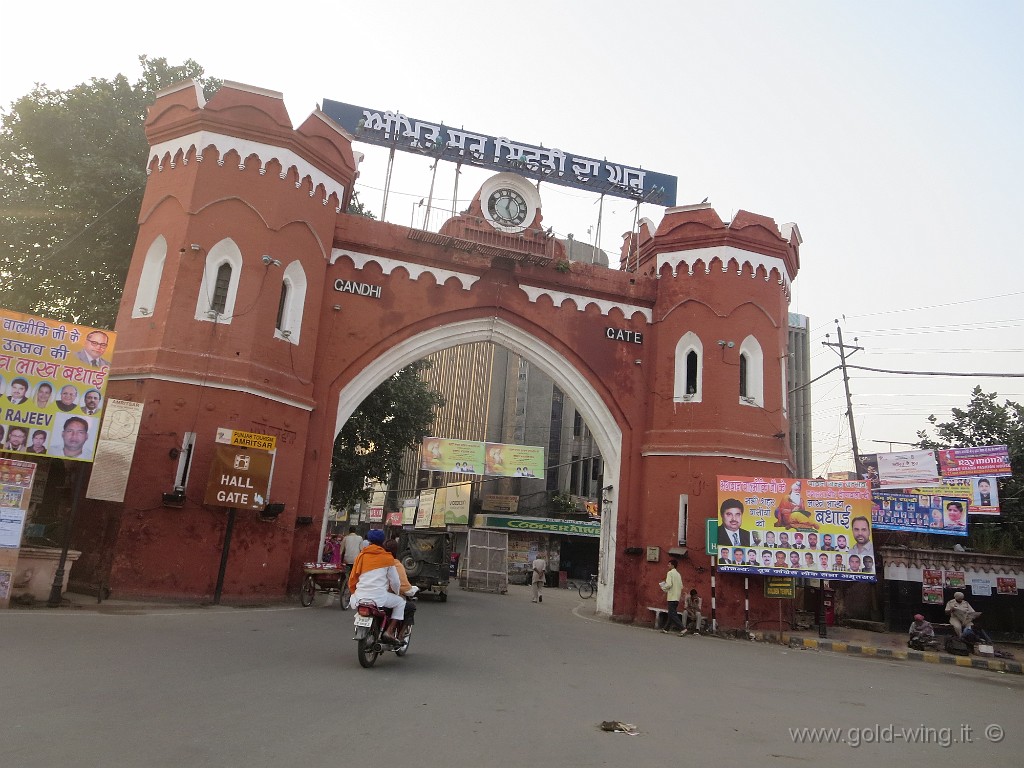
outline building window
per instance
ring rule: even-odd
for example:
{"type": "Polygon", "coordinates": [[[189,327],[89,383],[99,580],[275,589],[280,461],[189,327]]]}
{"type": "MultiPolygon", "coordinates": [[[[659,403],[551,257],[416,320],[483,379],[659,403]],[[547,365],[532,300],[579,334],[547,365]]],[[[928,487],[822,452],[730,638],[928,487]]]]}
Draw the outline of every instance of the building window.
{"type": "Polygon", "coordinates": [[[147,251],[137,291],[132,313],[132,318],[151,317],[154,313],[167,252],[167,244],[164,236],[158,236],[147,251]]]}
{"type": "Polygon", "coordinates": [[[764,361],[762,349],[755,337],[751,335],[746,337],[740,345],[739,363],[740,367],[740,383],[739,400],[741,404],[764,407],[764,361]]]}
{"type": "Polygon", "coordinates": [[[280,331],[285,329],[284,321],[285,311],[288,303],[289,285],[287,281],[283,281],[281,287],[279,302],[275,324],[275,328],[280,331]]]}
{"type": "Polygon", "coordinates": [[[702,372],[703,347],[699,338],[694,332],[687,332],[677,342],[675,350],[674,390],[673,397],[676,402],[701,402],[702,396],[703,370],[702,372]]]}
{"type": "Polygon", "coordinates": [[[227,238],[214,245],[207,255],[197,299],[195,318],[197,320],[231,324],[243,265],[241,252],[231,239],[227,238]]]}
{"type": "Polygon", "coordinates": [[[305,273],[300,262],[296,260],[288,264],[284,271],[282,282],[274,334],[276,338],[286,340],[293,344],[299,344],[307,285],[305,273]]]}
{"type": "Polygon", "coordinates": [[[228,292],[231,284],[232,268],[230,264],[224,263],[218,267],[211,304],[211,309],[215,311],[219,314],[225,314],[227,302],[228,292]]]}

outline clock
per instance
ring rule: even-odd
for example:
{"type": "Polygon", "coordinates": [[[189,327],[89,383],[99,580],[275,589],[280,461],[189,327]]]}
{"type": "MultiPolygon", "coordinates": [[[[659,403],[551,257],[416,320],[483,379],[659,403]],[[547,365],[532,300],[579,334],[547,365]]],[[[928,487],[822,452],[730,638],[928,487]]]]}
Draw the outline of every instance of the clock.
{"type": "Polygon", "coordinates": [[[487,203],[488,211],[495,222],[501,226],[518,228],[524,224],[528,210],[528,205],[522,194],[515,190],[507,187],[501,187],[490,194],[487,203]]]}

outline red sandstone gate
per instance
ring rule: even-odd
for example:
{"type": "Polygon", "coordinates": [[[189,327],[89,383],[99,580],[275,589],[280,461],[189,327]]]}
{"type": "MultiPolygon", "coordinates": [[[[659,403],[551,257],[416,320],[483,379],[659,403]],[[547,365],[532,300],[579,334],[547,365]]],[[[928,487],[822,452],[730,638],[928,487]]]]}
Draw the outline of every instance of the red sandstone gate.
{"type": "MultiPolygon", "coordinates": [[[[120,342],[109,394],[145,403],[144,429],[124,506],[94,503],[77,546],[88,552],[77,578],[108,583],[115,594],[202,598],[212,593],[224,527],[221,511],[201,506],[202,491],[217,426],[277,434],[279,447],[270,497],[287,508],[274,522],[242,516],[237,523],[223,595],[240,601],[279,596],[297,585],[301,562],[313,553],[325,505],[333,442],[341,426],[366,395],[396,370],[435,351],[468,342],[489,341],[509,348],[545,372],[576,404],[601,448],[611,503],[602,522],[600,611],[638,618],[661,599],[658,587],[670,549],[683,557],[686,585],[707,585],[709,560],[703,553],[704,520],[715,515],[714,475],[790,475],[785,404],[785,358],[789,286],[798,269],[799,233],[743,211],[727,224],[705,205],[669,209],[658,227],[646,221],[636,236],[636,271],[617,271],[579,263],[559,269],[560,254],[543,240],[538,194],[523,235],[488,228],[489,184],[518,189],[526,199],[537,190],[502,175],[486,183],[470,208],[433,234],[344,214],[357,171],[350,138],[317,112],[293,131],[279,95],[228,82],[207,105],[192,83],[161,93],[146,122],[152,148],[138,239],[117,323],[120,342]],[[186,506],[168,511],[159,499],[179,480],[185,486],[186,506]],[[187,439],[194,448],[188,478],[175,454],[187,439]],[[686,508],[683,542],[678,541],[680,510],[686,508]],[[635,554],[657,546],[654,562],[635,554]]],[[[719,617],[737,624],[743,604],[726,598],[719,617]]]]}

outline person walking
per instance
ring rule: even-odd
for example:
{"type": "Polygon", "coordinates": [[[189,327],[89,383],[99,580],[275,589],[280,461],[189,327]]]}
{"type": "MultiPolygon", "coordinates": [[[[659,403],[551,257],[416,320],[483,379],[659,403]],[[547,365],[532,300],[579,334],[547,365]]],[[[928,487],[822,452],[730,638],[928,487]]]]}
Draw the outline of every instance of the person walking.
{"type": "Polygon", "coordinates": [[[532,593],[533,595],[532,602],[542,602],[543,598],[542,591],[546,574],[547,562],[539,551],[532,564],[532,593]]]}
{"type": "Polygon", "coordinates": [[[669,562],[670,567],[663,583],[667,604],[667,615],[665,627],[661,631],[666,634],[672,631],[673,626],[679,629],[679,636],[685,635],[685,628],[678,614],[678,606],[683,590],[683,584],[681,576],[678,570],[678,560],[672,558],[669,562]]]}

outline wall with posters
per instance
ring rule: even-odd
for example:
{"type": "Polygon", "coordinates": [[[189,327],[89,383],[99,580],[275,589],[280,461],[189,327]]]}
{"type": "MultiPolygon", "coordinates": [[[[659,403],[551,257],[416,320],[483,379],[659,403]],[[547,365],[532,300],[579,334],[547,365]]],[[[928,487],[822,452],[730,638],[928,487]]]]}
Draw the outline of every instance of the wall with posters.
{"type": "Polygon", "coordinates": [[[905,631],[915,613],[921,613],[931,622],[949,623],[943,608],[956,591],[962,591],[974,609],[983,612],[978,624],[993,633],[1024,633],[1024,556],[989,555],[945,550],[917,549],[898,547],[880,547],[878,551],[884,565],[886,620],[891,631],[905,631]]]}
{"type": "MultiPolygon", "coordinates": [[[[689,548],[683,563],[683,580],[710,597],[710,560],[703,552],[704,520],[717,516],[716,475],[789,477],[794,468],[788,445],[785,372],[789,299],[799,268],[800,233],[796,226],[742,210],[725,221],[707,204],[669,208],[659,224],[645,220],[625,251],[629,269],[615,270],[578,262],[564,272],[529,246],[550,227],[538,206],[525,233],[509,234],[487,224],[485,182],[466,210],[446,222],[443,233],[428,233],[344,213],[358,168],[351,137],[318,112],[293,127],[279,93],[228,82],[206,103],[193,83],[160,92],[147,116],[146,131],[151,148],[137,243],[117,321],[118,353],[109,382],[111,397],[147,404],[124,505],[94,503],[82,511],[84,528],[110,531],[109,571],[90,574],[119,595],[208,598],[216,579],[226,515],[201,503],[216,426],[278,437],[270,500],[287,506],[272,524],[251,510],[238,516],[224,587],[224,599],[255,600],[282,595],[299,584],[302,563],[316,558],[326,503],[333,441],[344,421],[376,386],[403,366],[438,350],[481,340],[508,346],[548,375],[577,406],[604,458],[598,611],[648,621],[647,605],[657,602],[670,548],[689,548]],[[184,504],[169,510],[160,499],[175,485],[188,437],[191,474],[182,480],[184,504]],[[631,553],[657,546],[665,555],[650,563],[631,553]],[[686,511],[681,545],[679,518],[686,511]]],[[[719,618],[726,627],[743,624],[742,597],[720,598],[719,618]]],[[[751,614],[772,618],[778,606],[756,597],[751,614]]],[[[499,468],[530,466],[531,458],[503,457],[499,468]]]]}

